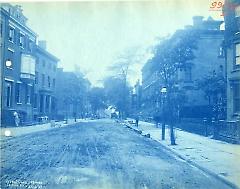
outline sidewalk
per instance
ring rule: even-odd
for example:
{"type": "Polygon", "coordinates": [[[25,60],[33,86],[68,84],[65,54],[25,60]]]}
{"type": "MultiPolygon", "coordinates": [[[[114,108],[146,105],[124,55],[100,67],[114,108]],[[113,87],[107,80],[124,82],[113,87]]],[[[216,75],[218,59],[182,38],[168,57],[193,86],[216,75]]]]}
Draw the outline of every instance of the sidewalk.
{"type": "Polygon", "coordinates": [[[176,141],[177,145],[170,145],[170,132],[168,128],[166,128],[166,132],[165,141],[161,140],[161,128],[156,128],[155,124],[140,121],[138,129],[134,124],[126,124],[135,130],[139,130],[142,131],[142,135],[150,134],[150,138],[159,142],[164,146],[170,150],[181,158],[195,166],[211,174],[219,177],[223,179],[228,182],[232,183],[240,188],[240,145],[232,144],[216,140],[206,137],[176,129],[175,130],[176,141]]]}
{"type": "Polygon", "coordinates": [[[63,127],[74,124],[75,123],[87,121],[89,121],[90,120],[81,119],[77,119],[77,122],[74,121],[74,119],[68,119],[68,123],[65,123],[65,121],[57,122],[56,121],[54,127],[53,125],[52,127],[50,122],[48,123],[36,125],[30,126],[11,127],[7,128],[1,128],[0,136],[0,140],[7,139],[5,138],[11,137],[18,136],[35,132],[51,129],[61,127],[63,127]],[[11,136],[8,136],[9,135],[11,136]]]}

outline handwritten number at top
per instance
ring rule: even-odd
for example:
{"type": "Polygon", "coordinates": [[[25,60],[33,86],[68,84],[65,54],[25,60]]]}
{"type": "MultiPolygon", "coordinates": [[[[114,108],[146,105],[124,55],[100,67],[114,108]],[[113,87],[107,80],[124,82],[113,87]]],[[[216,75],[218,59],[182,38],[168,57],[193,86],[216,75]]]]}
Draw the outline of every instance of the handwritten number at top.
{"type": "Polygon", "coordinates": [[[223,7],[223,3],[220,1],[215,1],[213,2],[212,2],[211,6],[209,7],[213,9],[216,8],[222,8],[223,7]]]}

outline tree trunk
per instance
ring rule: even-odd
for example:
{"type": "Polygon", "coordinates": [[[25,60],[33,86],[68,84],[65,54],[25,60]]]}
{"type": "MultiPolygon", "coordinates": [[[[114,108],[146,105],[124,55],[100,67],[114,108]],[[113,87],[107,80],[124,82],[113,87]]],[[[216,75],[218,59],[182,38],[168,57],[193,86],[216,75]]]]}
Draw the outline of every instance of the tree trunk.
{"type": "Polygon", "coordinates": [[[170,126],[170,135],[171,145],[176,145],[175,139],[174,130],[173,123],[171,123],[170,126]]]}
{"type": "Polygon", "coordinates": [[[171,145],[176,145],[175,137],[174,132],[174,123],[176,118],[174,113],[173,102],[171,102],[170,97],[171,93],[169,93],[167,97],[168,114],[168,121],[170,129],[170,137],[171,145]]]}
{"type": "Polygon", "coordinates": [[[162,125],[162,140],[165,140],[165,122],[163,122],[162,125]]]}

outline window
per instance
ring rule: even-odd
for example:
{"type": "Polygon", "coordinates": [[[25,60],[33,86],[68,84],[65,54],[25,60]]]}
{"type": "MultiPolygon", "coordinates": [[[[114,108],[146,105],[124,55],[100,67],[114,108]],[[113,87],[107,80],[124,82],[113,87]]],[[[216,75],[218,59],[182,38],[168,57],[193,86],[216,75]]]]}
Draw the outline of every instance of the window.
{"type": "Polygon", "coordinates": [[[50,76],[48,76],[48,87],[50,88],[51,87],[51,83],[50,76]]]}
{"type": "Polygon", "coordinates": [[[29,40],[29,51],[32,52],[33,52],[33,41],[31,40],[29,40]]]}
{"type": "Polygon", "coordinates": [[[192,72],[190,67],[187,67],[185,70],[185,78],[184,76],[185,82],[191,82],[192,80],[192,72]]]}
{"type": "Polygon", "coordinates": [[[224,57],[224,52],[223,47],[220,47],[219,50],[219,57],[224,57]]]}
{"type": "Polygon", "coordinates": [[[40,101],[39,108],[41,113],[43,113],[44,109],[44,96],[42,95],[40,95],[40,101]]]}
{"type": "Polygon", "coordinates": [[[6,55],[7,60],[6,58],[5,62],[5,66],[10,69],[13,69],[13,64],[14,64],[13,60],[14,56],[14,49],[8,48],[6,55]]]}
{"type": "Polygon", "coordinates": [[[240,5],[238,6],[236,6],[235,9],[235,17],[240,17],[240,5]]]}
{"type": "Polygon", "coordinates": [[[36,57],[36,65],[40,64],[39,63],[39,57],[36,57]]]}
{"type": "Polygon", "coordinates": [[[235,47],[235,65],[240,65],[240,43],[237,43],[235,47]]]}
{"type": "Polygon", "coordinates": [[[56,71],[56,66],[54,64],[53,69],[55,73],[56,71]]]}
{"type": "Polygon", "coordinates": [[[37,108],[38,100],[38,96],[35,92],[34,97],[34,108],[37,108]]]}
{"type": "Polygon", "coordinates": [[[13,27],[10,27],[9,32],[9,40],[10,42],[14,42],[14,37],[15,31],[13,27]]]}
{"type": "Polygon", "coordinates": [[[46,112],[49,112],[50,102],[50,96],[48,95],[46,95],[45,102],[46,107],[45,108],[46,112]]]}
{"type": "Polygon", "coordinates": [[[223,73],[224,69],[223,71],[223,65],[220,65],[219,68],[219,72],[222,73],[223,73]]]}
{"type": "Polygon", "coordinates": [[[53,84],[53,88],[55,88],[55,79],[53,79],[52,86],[53,84]]]}
{"type": "Polygon", "coordinates": [[[24,48],[25,36],[24,35],[20,33],[19,44],[20,47],[24,48]]]}
{"type": "Polygon", "coordinates": [[[0,37],[4,36],[3,35],[3,22],[1,22],[0,25],[0,37]]]}
{"type": "Polygon", "coordinates": [[[46,75],[42,74],[42,86],[46,85],[45,84],[45,76],[46,75]]]}
{"type": "Polygon", "coordinates": [[[55,97],[54,99],[52,96],[51,101],[51,110],[54,111],[56,107],[55,97]]]}
{"type": "Polygon", "coordinates": [[[39,78],[38,73],[36,70],[35,75],[35,84],[38,84],[38,76],[39,78]]]}
{"type": "Polygon", "coordinates": [[[10,82],[6,82],[6,105],[7,107],[11,107],[12,103],[12,83],[10,82]]]}
{"type": "Polygon", "coordinates": [[[43,67],[45,67],[46,64],[44,59],[42,62],[43,67]]]}
{"type": "Polygon", "coordinates": [[[26,92],[25,90],[26,94],[25,100],[26,104],[30,104],[30,96],[31,92],[30,87],[29,85],[26,85],[26,92]]]}
{"type": "Polygon", "coordinates": [[[238,84],[234,84],[233,87],[233,109],[234,113],[240,112],[240,83],[236,83],[238,84]]]}
{"type": "Polygon", "coordinates": [[[16,94],[15,99],[16,97],[15,101],[16,99],[16,103],[21,103],[20,90],[20,83],[16,83],[16,89],[15,87],[16,94]]]}

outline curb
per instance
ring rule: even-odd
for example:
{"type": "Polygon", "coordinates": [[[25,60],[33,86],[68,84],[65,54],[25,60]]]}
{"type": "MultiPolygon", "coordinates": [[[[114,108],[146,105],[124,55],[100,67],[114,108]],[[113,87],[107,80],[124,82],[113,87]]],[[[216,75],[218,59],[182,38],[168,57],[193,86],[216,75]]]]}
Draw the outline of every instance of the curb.
{"type": "Polygon", "coordinates": [[[183,160],[185,162],[193,166],[210,175],[219,180],[220,180],[227,185],[234,189],[239,189],[239,187],[234,184],[226,179],[222,177],[210,170],[201,166],[194,162],[185,158],[185,157],[179,154],[170,148],[167,147],[157,140],[156,140],[152,138],[151,139],[157,142],[165,149],[169,151],[175,155],[176,156],[183,160]]]}
{"type": "Polygon", "coordinates": [[[127,128],[131,129],[136,132],[140,134],[145,137],[150,138],[155,141],[159,143],[165,150],[169,151],[174,154],[174,155],[178,157],[185,162],[195,167],[208,174],[221,181],[227,185],[234,189],[240,189],[239,187],[226,179],[222,177],[210,170],[201,166],[194,162],[185,158],[185,157],[181,155],[172,149],[162,144],[160,141],[153,138],[151,136],[149,133],[143,134],[142,135],[142,131],[136,128],[131,127],[130,125],[124,124],[127,128]]]}

